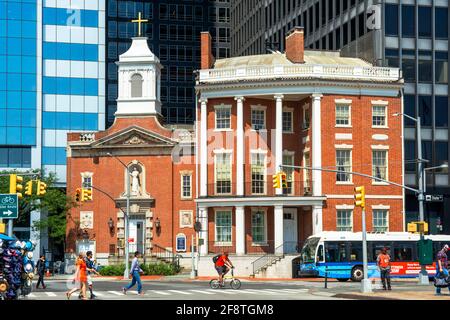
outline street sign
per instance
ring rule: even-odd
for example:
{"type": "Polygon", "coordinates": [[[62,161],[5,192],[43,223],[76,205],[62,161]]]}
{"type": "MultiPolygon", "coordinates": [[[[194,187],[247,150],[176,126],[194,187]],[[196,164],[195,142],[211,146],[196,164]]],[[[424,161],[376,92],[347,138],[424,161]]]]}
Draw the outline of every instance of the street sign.
{"type": "Polygon", "coordinates": [[[17,194],[0,194],[0,218],[5,219],[17,219],[18,217],[18,198],[17,194]]]}
{"type": "Polygon", "coordinates": [[[425,198],[426,202],[443,202],[443,195],[426,195],[425,198]]]}

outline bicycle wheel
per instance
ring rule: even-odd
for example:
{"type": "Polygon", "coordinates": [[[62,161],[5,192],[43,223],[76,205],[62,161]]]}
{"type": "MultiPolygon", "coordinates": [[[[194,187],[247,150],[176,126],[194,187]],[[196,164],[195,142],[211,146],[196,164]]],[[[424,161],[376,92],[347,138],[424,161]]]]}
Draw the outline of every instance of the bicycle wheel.
{"type": "Polygon", "coordinates": [[[220,285],[219,281],[217,280],[219,279],[212,279],[209,284],[211,285],[209,286],[213,289],[218,289],[220,285]]]}
{"type": "Polygon", "coordinates": [[[232,289],[236,289],[236,290],[240,288],[241,286],[241,281],[238,279],[233,279],[230,283],[230,285],[232,289]]]}

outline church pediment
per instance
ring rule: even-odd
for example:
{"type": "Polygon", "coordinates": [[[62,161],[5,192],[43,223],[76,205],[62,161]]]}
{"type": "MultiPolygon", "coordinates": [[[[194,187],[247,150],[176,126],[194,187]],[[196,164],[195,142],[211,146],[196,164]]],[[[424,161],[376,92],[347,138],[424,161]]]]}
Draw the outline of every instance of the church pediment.
{"type": "Polygon", "coordinates": [[[136,126],[134,126],[121,131],[120,131],[108,136],[102,138],[91,145],[93,147],[151,147],[172,147],[177,144],[172,140],[168,138],[155,133],[136,126]]]}

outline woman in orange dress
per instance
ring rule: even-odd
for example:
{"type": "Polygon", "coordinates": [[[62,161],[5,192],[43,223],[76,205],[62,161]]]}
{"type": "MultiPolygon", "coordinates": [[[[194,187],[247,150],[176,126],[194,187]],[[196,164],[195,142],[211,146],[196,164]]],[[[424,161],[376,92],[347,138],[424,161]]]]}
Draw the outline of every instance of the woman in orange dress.
{"type": "Polygon", "coordinates": [[[74,279],[72,283],[76,283],[77,284],[74,288],[67,292],[66,293],[67,299],[70,299],[70,296],[75,292],[79,290],[81,291],[81,295],[83,300],[86,300],[87,275],[87,267],[85,259],[85,255],[84,253],[80,253],[77,260],[76,265],[76,270],[74,279]]]}

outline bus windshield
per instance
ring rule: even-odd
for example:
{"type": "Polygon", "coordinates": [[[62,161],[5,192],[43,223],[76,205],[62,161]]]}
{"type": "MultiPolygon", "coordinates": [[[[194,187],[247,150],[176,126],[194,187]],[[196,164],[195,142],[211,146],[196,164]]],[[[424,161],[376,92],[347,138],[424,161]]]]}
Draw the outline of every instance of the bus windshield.
{"type": "Polygon", "coordinates": [[[317,246],[319,242],[320,238],[316,237],[312,238],[307,239],[302,249],[301,253],[301,257],[302,263],[314,263],[315,261],[315,254],[317,246]]]}

